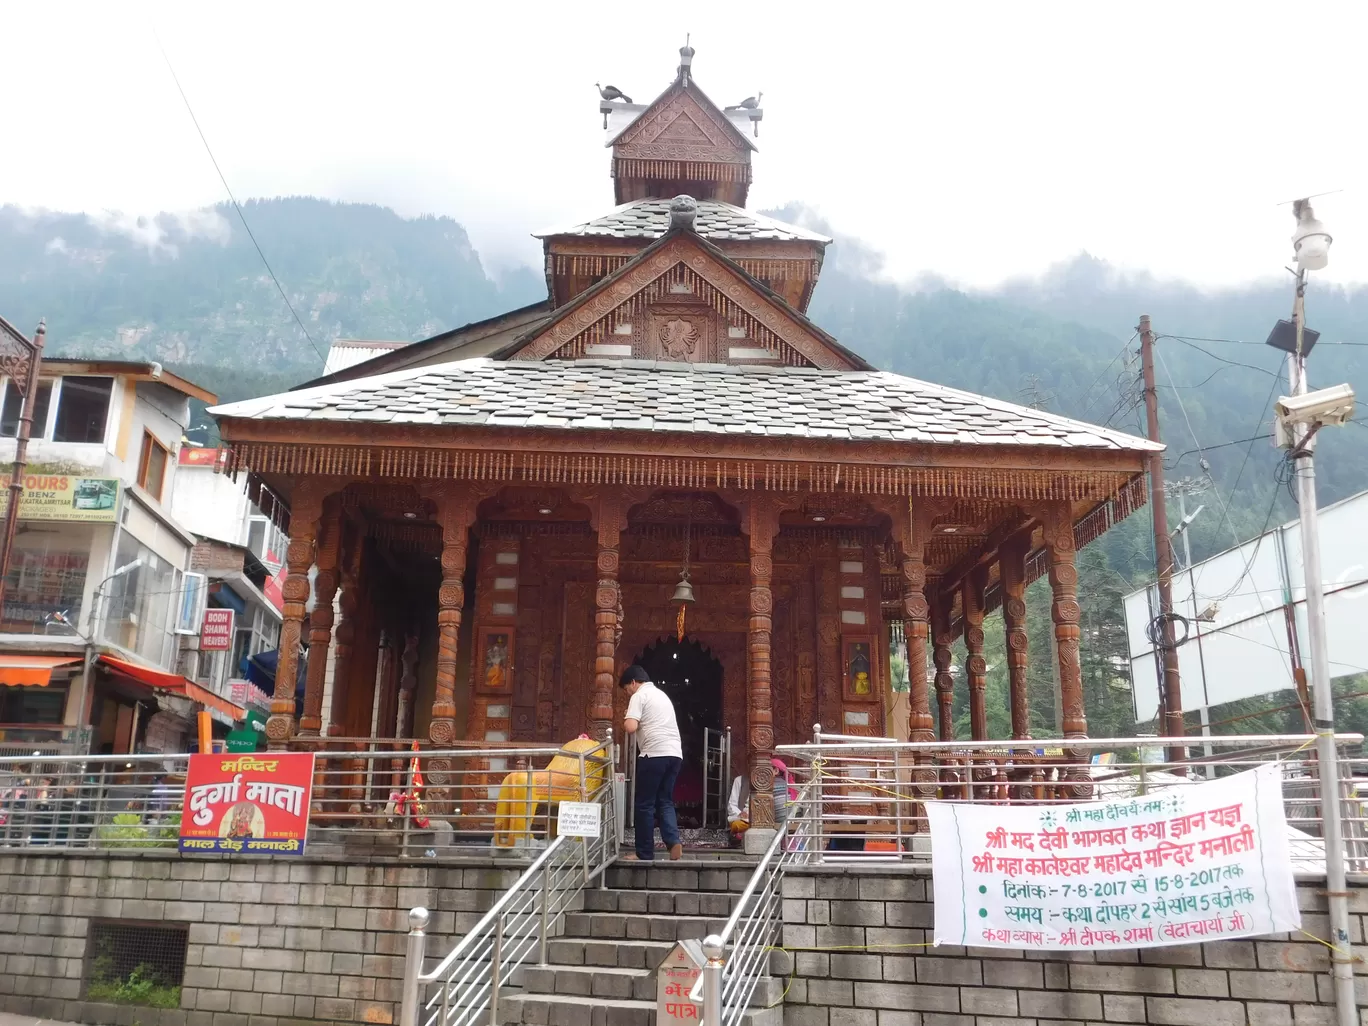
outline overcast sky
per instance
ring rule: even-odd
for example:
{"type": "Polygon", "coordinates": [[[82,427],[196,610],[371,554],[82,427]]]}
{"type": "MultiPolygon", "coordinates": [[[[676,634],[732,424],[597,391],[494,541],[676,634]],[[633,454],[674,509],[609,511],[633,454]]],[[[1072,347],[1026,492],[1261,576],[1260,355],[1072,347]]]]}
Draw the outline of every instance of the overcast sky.
{"type": "Polygon", "coordinates": [[[1329,276],[1342,281],[1368,281],[1368,134],[1364,129],[1364,46],[1368,4],[1238,2],[1132,3],[629,3],[310,3],[74,4],[47,0],[42,4],[0,3],[5,67],[0,202],[67,210],[147,212],[190,209],[225,198],[157,47],[159,36],[238,198],[299,193],[389,205],[406,215],[441,212],[464,222],[487,263],[534,262],[540,250],[527,233],[607,210],[613,203],[594,82],[612,83],[643,102],[671,83],[685,31],[693,33],[696,81],[721,105],[764,90],[764,113],[750,206],[809,203],[841,233],[860,236],[887,253],[889,274],[910,278],[927,271],[975,286],[1041,270],[1084,249],[1119,266],[1216,285],[1275,275],[1290,256],[1291,212],[1278,203],[1312,191],[1342,190],[1315,205],[1336,238],[1329,276]]]}

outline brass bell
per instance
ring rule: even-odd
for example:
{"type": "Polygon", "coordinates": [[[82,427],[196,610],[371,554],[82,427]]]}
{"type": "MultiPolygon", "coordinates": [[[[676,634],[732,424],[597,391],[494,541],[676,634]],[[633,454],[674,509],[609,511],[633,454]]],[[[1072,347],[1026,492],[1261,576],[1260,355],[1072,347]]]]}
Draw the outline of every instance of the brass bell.
{"type": "Polygon", "coordinates": [[[687,571],[683,571],[671,601],[673,603],[686,604],[693,603],[695,600],[693,589],[687,571]]]}

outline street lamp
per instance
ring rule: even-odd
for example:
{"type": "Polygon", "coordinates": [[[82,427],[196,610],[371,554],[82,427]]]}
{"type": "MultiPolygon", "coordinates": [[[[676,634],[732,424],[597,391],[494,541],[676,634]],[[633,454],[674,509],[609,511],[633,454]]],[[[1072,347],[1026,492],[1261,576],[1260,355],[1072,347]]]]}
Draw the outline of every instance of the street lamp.
{"type": "Polygon", "coordinates": [[[1308,394],[1304,360],[1315,337],[1304,326],[1304,297],[1307,272],[1325,269],[1332,238],[1315,216],[1308,200],[1302,198],[1292,205],[1298,223],[1292,238],[1297,269],[1291,338],[1276,326],[1267,343],[1286,352],[1291,395],[1278,401],[1277,436],[1294,462],[1300,520],[1317,753],[1331,933],[1333,975],[1338,1026],[1354,1026],[1359,1021],[1354,992],[1352,957],[1347,954],[1350,942],[1339,781],[1328,653],[1313,459],[1315,435],[1322,425],[1344,423],[1352,409],[1352,391],[1347,385],[1308,394]]]}

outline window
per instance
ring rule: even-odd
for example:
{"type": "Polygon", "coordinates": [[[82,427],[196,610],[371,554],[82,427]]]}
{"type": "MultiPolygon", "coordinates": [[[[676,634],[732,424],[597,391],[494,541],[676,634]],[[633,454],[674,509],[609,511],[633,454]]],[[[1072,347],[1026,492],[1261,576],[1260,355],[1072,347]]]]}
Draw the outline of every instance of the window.
{"type": "Polygon", "coordinates": [[[16,538],[8,575],[0,626],[5,633],[68,633],[67,629],[48,625],[48,616],[60,612],[75,625],[80,623],[91,539],[88,529],[52,525],[39,530],[26,530],[16,538]]]}
{"type": "Polygon", "coordinates": [[[206,575],[201,573],[186,573],[175,628],[176,633],[199,634],[204,616],[204,611],[207,604],[208,586],[206,575]]]}
{"type": "Polygon", "coordinates": [[[52,440],[58,442],[87,443],[103,443],[114,378],[106,377],[63,377],[61,381],[56,419],[52,440]]]}
{"type": "MultiPolygon", "coordinates": [[[[15,380],[11,379],[5,383],[3,403],[0,413],[0,437],[17,437],[18,427],[24,397],[20,386],[15,380]]],[[[30,432],[31,437],[38,438],[44,437],[53,386],[53,382],[40,380],[35,405],[35,413],[30,432]]]]}
{"type": "Polygon", "coordinates": [[[17,686],[0,688],[0,723],[29,725],[62,723],[67,697],[66,685],[51,684],[46,686],[17,686]]]}
{"type": "Polygon", "coordinates": [[[283,557],[287,542],[283,533],[265,516],[254,516],[249,519],[247,542],[246,547],[270,569],[275,570],[283,563],[283,557]]]}
{"type": "Polygon", "coordinates": [[[172,665],[174,628],[182,601],[181,571],[171,566],[126,531],[121,531],[116,548],[115,569],[104,585],[100,634],[105,640],[135,653],[162,668],[172,665]]]}
{"type": "Polygon", "coordinates": [[[169,458],[169,451],[151,433],[145,431],[143,440],[138,472],[137,483],[156,499],[161,501],[166,469],[169,458]]]}

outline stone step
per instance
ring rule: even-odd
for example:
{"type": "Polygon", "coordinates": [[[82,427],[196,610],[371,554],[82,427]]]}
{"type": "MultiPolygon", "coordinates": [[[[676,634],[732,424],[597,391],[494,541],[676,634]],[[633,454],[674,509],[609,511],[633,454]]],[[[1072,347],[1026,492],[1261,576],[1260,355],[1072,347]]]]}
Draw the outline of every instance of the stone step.
{"type": "Polygon", "coordinates": [[[675,941],[686,939],[703,939],[711,933],[719,932],[725,927],[726,919],[697,916],[662,915],[606,912],[567,913],[564,918],[564,933],[565,937],[613,940],[631,940],[675,941]]]}
{"type": "MultiPolygon", "coordinates": [[[[500,1002],[500,1026],[656,1026],[656,1006],[654,1001],[623,999],[609,999],[589,996],[521,994],[500,1002]]],[[[783,1026],[783,1007],[747,1009],[739,1019],[744,1026],[783,1026]]]]}
{"type": "MultiPolygon", "coordinates": [[[[513,982],[519,991],[529,996],[563,995],[623,1000],[656,1001],[658,976],[651,970],[583,965],[570,966],[553,964],[546,966],[525,966],[516,973],[513,982]]],[[[780,1002],[784,995],[785,981],[771,975],[758,979],[749,1002],[751,1009],[762,1010],[780,1002]]]]}
{"type": "Polygon", "coordinates": [[[597,966],[655,970],[674,947],[674,941],[642,941],[600,940],[581,938],[557,938],[548,941],[548,961],[558,966],[597,966]]]}
{"type": "Polygon", "coordinates": [[[584,892],[585,912],[610,912],[721,917],[728,917],[736,907],[739,895],[733,892],[715,892],[689,891],[683,892],[611,889],[589,889],[584,892]]]}
{"type": "Polygon", "coordinates": [[[664,861],[645,863],[619,862],[609,867],[606,873],[606,888],[621,890],[644,890],[654,892],[694,892],[739,893],[744,889],[754,872],[755,864],[731,860],[718,860],[707,865],[664,861]]]}
{"type": "Polygon", "coordinates": [[[595,966],[566,966],[552,965],[545,967],[525,967],[521,973],[522,990],[529,996],[564,995],[623,1000],[654,1001],[656,996],[657,976],[651,970],[595,966]]]}

